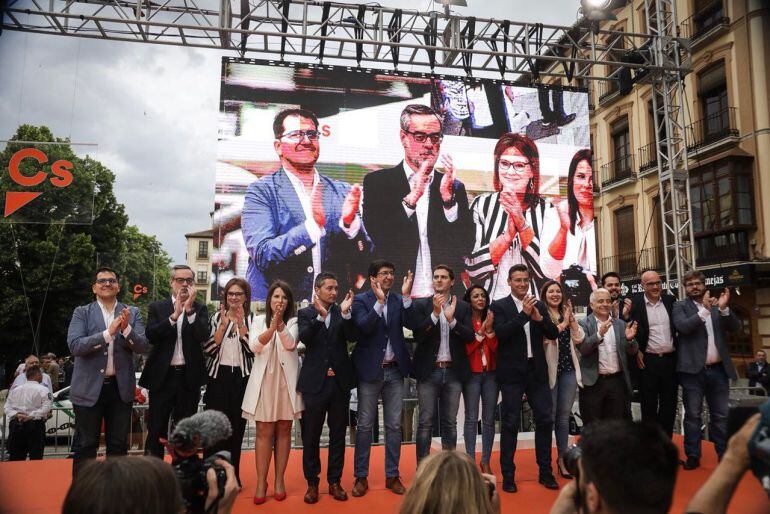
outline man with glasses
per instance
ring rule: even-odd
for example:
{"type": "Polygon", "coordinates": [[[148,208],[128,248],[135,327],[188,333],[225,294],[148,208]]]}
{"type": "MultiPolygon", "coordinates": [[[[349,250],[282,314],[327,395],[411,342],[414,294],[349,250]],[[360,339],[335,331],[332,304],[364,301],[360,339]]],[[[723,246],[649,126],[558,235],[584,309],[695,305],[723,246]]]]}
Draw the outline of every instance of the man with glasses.
{"type": "Polygon", "coordinates": [[[274,120],[273,128],[275,139],[273,144],[281,165],[277,171],[261,178],[250,185],[246,194],[241,221],[244,240],[249,256],[247,279],[252,289],[252,300],[264,301],[270,284],[279,277],[291,283],[298,301],[312,299],[314,278],[323,271],[333,270],[338,274],[343,291],[352,287],[357,280],[357,272],[371,251],[371,243],[358,213],[362,194],[360,186],[348,184],[320,174],[316,168],[320,150],[320,135],[316,114],[303,109],[287,109],[278,113],[274,120]]]}
{"type": "Polygon", "coordinates": [[[67,335],[68,347],[75,361],[71,383],[70,398],[74,409],[76,422],[73,467],[74,476],[85,461],[96,457],[103,422],[107,457],[126,455],[135,388],[134,354],[146,353],[148,345],[143,321],[139,309],[119,303],[116,298],[120,289],[118,274],[110,268],[102,267],[97,270],[92,288],[96,300],[88,305],[77,307],[72,316],[67,335]]]}
{"type": "Polygon", "coordinates": [[[449,155],[442,159],[443,173],[434,170],[439,156],[442,139],[442,123],[434,110],[426,105],[413,104],[405,107],[400,118],[400,140],[404,149],[404,160],[394,167],[376,171],[365,176],[363,183],[363,217],[368,232],[372,239],[377,257],[392,260],[398,271],[414,270],[414,286],[411,293],[415,297],[432,297],[432,270],[435,263],[443,263],[454,269],[464,269],[462,258],[473,246],[473,224],[464,185],[454,178],[454,166],[449,155]]]}
{"type": "Polygon", "coordinates": [[[209,336],[208,313],[206,305],[195,301],[194,274],[191,268],[185,265],[177,265],[172,268],[171,279],[172,296],[168,299],[151,303],[148,308],[147,334],[151,349],[138,385],[149,390],[148,431],[144,454],[163,458],[164,448],[160,440],[168,437],[169,418],[175,425],[178,421],[197,413],[201,387],[204,383],[206,375],[202,346],[209,336]]]}
{"type": "Polygon", "coordinates": [[[641,284],[645,294],[634,297],[630,318],[638,323],[637,339],[639,350],[636,356],[636,363],[640,371],[640,386],[642,421],[658,424],[668,436],[672,437],[676,408],[678,386],[676,372],[676,331],[673,324],[672,312],[675,298],[667,293],[663,295],[662,280],[658,273],[650,270],[643,273],[641,277],[641,284]]]}
{"type": "Polygon", "coordinates": [[[687,458],[683,469],[691,470],[700,466],[702,433],[701,428],[703,397],[707,400],[710,420],[709,438],[714,444],[717,455],[721,458],[726,449],[727,437],[727,417],[729,393],[729,379],[736,379],[737,375],[728,350],[726,332],[738,330],[741,322],[729,308],[730,292],[726,287],[717,298],[712,298],[706,287],[704,274],[698,271],[691,271],[684,275],[685,292],[688,298],[675,303],[673,309],[674,326],[678,333],[678,369],[685,411],[684,424],[685,437],[684,448],[687,458]]]}

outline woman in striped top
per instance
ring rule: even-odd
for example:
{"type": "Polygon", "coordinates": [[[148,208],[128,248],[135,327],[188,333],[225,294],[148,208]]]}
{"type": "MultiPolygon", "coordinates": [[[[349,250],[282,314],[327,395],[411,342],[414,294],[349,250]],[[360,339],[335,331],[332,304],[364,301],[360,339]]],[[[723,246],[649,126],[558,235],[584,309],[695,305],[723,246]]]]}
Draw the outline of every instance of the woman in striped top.
{"type": "Polygon", "coordinates": [[[241,406],[255,354],[249,349],[249,330],[253,323],[254,316],[250,310],[251,291],[248,282],[241,278],[235,277],[228,281],[225,287],[220,311],[215,313],[210,320],[210,337],[204,345],[208,378],[204,400],[205,408],[220,411],[227,415],[232,427],[232,436],[206,451],[206,456],[221,450],[230,451],[236,476],[240,485],[239,470],[240,451],[244,434],[246,421],[241,414],[241,406]]]}
{"type": "Polygon", "coordinates": [[[525,264],[529,269],[532,280],[530,291],[533,296],[539,297],[539,288],[547,279],[540,266],[542,244],[548,244],[553,240],[560,226],[559,213],[553,205],[539,195],[540,179],[539,154],[536,144],[526,136],[507,132],[498,141],[494,150],[494,192],[478,196],[471,205],[476,231],[474,250],[466,260],[468,274],[472,282],[483,285],[493,301],[510,295],[510,288],[507,283],[508,271],[513,264],[525,264]]]}

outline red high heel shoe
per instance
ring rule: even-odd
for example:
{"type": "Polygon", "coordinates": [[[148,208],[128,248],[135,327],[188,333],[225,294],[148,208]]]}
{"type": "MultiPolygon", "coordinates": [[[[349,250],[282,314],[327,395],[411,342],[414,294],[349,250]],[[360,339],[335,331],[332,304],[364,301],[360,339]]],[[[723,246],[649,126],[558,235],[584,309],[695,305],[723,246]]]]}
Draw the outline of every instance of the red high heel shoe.
{"type": "Polygon", "coordinates": [[[265,496],[261,497],[254,496],[253,501],[254,504],[256,505],[260,505],[265,503],[266,502],[266,498],[265,496]]]}
{"type": "Polygon", "coordinates": [[[277,501],[281,501],[285,500],[287,496],[285,491],[281,493],[275,493],[274,495],[274,499],[277,501]]]}

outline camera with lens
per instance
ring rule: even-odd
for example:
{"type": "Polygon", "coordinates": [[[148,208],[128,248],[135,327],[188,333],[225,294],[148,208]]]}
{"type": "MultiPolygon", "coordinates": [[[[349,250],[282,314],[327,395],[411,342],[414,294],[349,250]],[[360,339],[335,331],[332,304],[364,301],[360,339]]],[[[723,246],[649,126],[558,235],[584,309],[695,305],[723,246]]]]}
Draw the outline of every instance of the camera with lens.
{"type": "Polygon", "coordinates": [[[223,467],[214,462],[219,459],[231,461],[230,451],[221,451],[204,459],[199,456],[199,450],[210,448],[220,441],[229,437],[232,431],[229,421],[225,415],[218,411],[208,410],[180,421],[166,444],[172,459],[172,466],[179,481],[187,512],[195,514],[206,512],[205,504],[210,491],[206,475],[209,469],[215,470],[218,496],[216,502],[208,512],[216,512],[216,506],[224,494],[227,477],[223,467]]]}
{"type": "Polygon", "coordinates": [[[563,456],[564,465],[568,473],[577,479],[579,475],[579,468],[578,463],[582,456],[582,450],[579,444],[574,444],[567,450],[563,456]]]}

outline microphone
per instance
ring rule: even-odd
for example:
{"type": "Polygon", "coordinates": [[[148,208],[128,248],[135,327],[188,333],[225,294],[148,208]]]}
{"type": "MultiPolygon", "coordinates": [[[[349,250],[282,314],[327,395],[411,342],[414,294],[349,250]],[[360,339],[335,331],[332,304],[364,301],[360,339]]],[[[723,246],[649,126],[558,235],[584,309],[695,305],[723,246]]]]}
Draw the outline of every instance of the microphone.
{"type": "Polygon", "coordinates": [[[199,447],[209,448],[221,441],[230,437],[232,433],[231,425],[226,415],[216,410],[206,410],[180,421],[177,425],[168,441],[169,450],[173,456],[184,458],[196,453],[199,447]]]}

